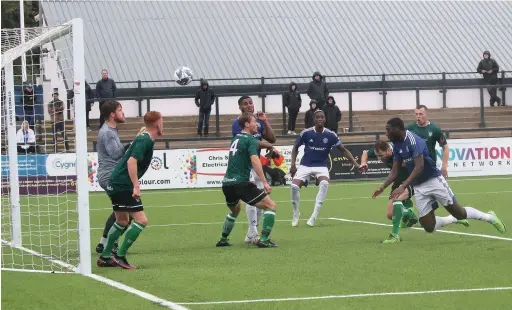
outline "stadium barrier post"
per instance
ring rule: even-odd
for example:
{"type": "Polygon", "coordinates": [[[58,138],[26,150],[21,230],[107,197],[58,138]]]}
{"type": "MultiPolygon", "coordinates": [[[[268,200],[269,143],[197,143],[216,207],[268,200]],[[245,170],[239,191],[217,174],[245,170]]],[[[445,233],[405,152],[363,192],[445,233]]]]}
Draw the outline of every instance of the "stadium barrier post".
{"type": "Polygon", "coordinates": [[[265,103],[266,105],[265,98],[266,100],[266,95],[264,94],[265,90],[265,78],[263,77],[261,77],[261,88],[262,96],[261,94],[262,102],[262,111],[264,114],[266,110],[265,103]]]}
{"type": "Polygon", "coordinates": [[[387,102],[386,98],[387,92],[385,89],[385,84],[384,86],[386,79],[386,74],[382,74],[381,86],[382,90],[382,91],[378,93],[382,95],[382,98],[383,110],[386,110],[387,108],[387,102]]]}
{"type": "Polygon", "coordinates": [[[447,89],[446,88],[446,72],[443,72],[442,75],[442,89],[440,91],[442,94],[442,98],[443,108],[445,108],[447,107],[446,96],[447,89]]]}
{"type": "Polygon", "coordinates": [[[420,105],[420,90],[418,89],[416,89],[416,107],[417,109],[420,105]]]}
{"type": "Polygon", "coordinates": [[[286,126],[287,128],[286,119],[286,111],[284,99],[285,95],[283,93],[282,96],[282,125],[283,123],[282,134],[285,135],[286,133],[286,126]]]}
{"type": "Polygon", "coordinates": [[[349,118],[349,132],[353,132],[353,104],[352,91],[349,91],[348,94],[348,100],[349,118]]]}
{"type": "Polygon", "coordinates": [[[503,104],[506,104],[506,87],[502,85],[505,84],[506,72],[507,71],[502,71],[501,74],[501,82],[502,86],[500,90],[501,90],[502,94],[502,98],[501,99],[503,104]]]}
{"type": "Polygon", "coordinates": [[[215,117],[216,123],[216,137],[220,137],[220,126],[219,121],[220,123],[219,110],[219,97],[218,95],[215,99],[215,109],[216,113],[215,117]]]}
{"type": "Polygon", "coordinates": [[[483,87],[480,87],[480,122],[479,127],[482,128],[486,127],[485,123],[484,112],[484,91],[483,87]]]}
{"type": "Polygon", "coordinates": [[[146,112],[147,112],[151,111],[151,107],[150,98],[148,98],[150,97],[146,98],[146,112]]]}
{"type": "Polygon", "coordinates": [[[142,85],[142,81],[139,79],[137,82],[137,93],[138,109],[139,117],[142,117],[142,102],[141,93],[142,93],[141,89],[142,85]]]}

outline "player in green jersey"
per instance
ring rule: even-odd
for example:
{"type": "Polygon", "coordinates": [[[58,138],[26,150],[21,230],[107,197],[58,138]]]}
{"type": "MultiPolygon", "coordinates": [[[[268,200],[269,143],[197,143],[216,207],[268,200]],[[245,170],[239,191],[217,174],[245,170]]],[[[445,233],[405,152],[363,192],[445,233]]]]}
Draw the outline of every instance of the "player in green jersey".
{"type": "Polygon", "coordinates": [[[126,259],[126,255],[127,251],[136,240],[146,226],[148,221],[146,217],[141,199],[139,180],[146,172],[151,162],[153,155],[154,141],[157,137],[162,135],[163,125],[162,117],[159,112],[152,111],[145,113],[144,122],[146,127],[145,132],[137,136],[116,166],[113,171],[107,188],[107,192],[112,202],[113,209],[115,213],[116,221],[109,231],[107,238],[107,242],[102,253],[96,264],[101,267],[111,267],[118,266],[125,269],[137,269],[132,265],[130,265],[126,259]],[[121,235],[123,231],[129,223],[130,216],[133,220],[126,231],[124,240],[114,257],[112,257],[112,248],[121,235]]]}
{"type": "MultiPolygon", "coordinates": [[[[411,227],[418,222],[418,220],[412,209],[413,205],[411,198],[414,194],[413,186],[409,186],[398,199],[393,199],[389,198],[386,213],[388,219],[392,220],[393,225],[392,232],[387,239],[382,242],[385,243],[395,243],[400,240],[399,233],[399,228],[411,227]]],[[[390,168],[393,166],[393,144],[380,140],[375,143],[373,147],[368,150],[364,151],[361,157],[361,168],[367,170],[368,168],[368,159],[376,159],[381,160],[384,164],[390,168]]],[[[407,168],[403,167],[399,170],[399,175],[394,183],[393,183],[391,192],[395,189],[399,187],[401,183],[407,179],[409,175],[407,168]]]]}
{"type": "Polygon", "coordinates": [[[253,135],[258,132],[258,124],[255,117],[250,114],[244,114],[238,118],[239,125],[243,130],[232,138],[229,153],[228,166],[223,181],[222,188],[226,201],[228,207],[232,212],[226,215],[221,238],[216,245],[218,247],[231,246],[227,239],[234,226],[236,219],[240,212],[241,206],[241,201],[264,210],[262,230],[260,239],[256,243],[257,246],[263,248],[278,247],[268,238],[271,232],[275,221],[276,205],[267,194],[270,194],[271,188],[265,178],[259,157],[259,142],[253,135]],[[258,188],[254,183],[250,182],[251,176],[251,168],[263,183],[263,189],[258,188]]]}
{"type": "Polygon", "coordinates": [[[436,163],[437,161],[437,155],[435,150],[436,142],[443,149],[442,158],[441,173],[446,179],[448,176],[448,168],[449,148],[444,133],[440,127],[430,122],[428,118],[428,108],[424,105],[419,105],[415,112],[416,122],[408,125],[406,129],[414,133],[420,137],[425,141],[432,160],[436,163]]]}

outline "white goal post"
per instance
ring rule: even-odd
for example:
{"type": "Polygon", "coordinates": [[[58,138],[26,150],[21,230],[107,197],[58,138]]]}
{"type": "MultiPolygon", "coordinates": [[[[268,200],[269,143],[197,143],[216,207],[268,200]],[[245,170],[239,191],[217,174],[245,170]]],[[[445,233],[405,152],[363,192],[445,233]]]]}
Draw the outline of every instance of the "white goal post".
{"type": "Polygon", "coordinates": [[[80,18],[58,26],[1,30],[2,70],[2,140],[1,261],[1,269],[38,272],[76,272],[86,275],[91,274],[90,223],[89,217],[88,166],[85,90],[85,70],[83,22],[80,18]],[[27,81],[22,79],[20,58],[26,55],[27,81]],[[49,102],[54,98],[54,92],[63,103],[64,113],[56,113],[58,104],[49,102]],[[67,118],[68,102],[73,102],[75,115],[67,118]],[[30,141],[30,129],[34,134],[35,142],[30,141]],[[74,93],[74,97],[68,101],[67,92],[74,93]]]}

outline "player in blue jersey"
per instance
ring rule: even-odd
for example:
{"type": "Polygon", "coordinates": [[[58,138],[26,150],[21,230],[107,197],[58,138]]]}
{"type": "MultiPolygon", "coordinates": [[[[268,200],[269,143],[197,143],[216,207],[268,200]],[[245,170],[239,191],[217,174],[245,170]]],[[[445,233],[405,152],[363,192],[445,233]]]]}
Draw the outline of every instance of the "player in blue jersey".
{"type": "Polygon", "coordinates": [[[324,127],[325,121],[325,115],[323,111],[319,110],[314,113],[315,126],[310,128],[304,129],[297,138],[296,142],[292,150],[290,173],[293,179],[291,186],[291,198],[293,209],[293,213],[292,226],[297,226],[299,221],[300,215],[299,205],[300,199],[300,189],[308,178],[312,175],[317,178],[319,188],[315,203],[314,212],[306,223],[309,227],[314,225],[327,194],[329,181],[329,172],[327,167],[329,154],[333,147],[337,147],[348,158],[355,168],[359,169],[359,165],[349,150],[345,148],[336,134],[332,131],[324,127]],[[304,154],[298,168],[296,166],[296,161],[298,150],[301,145],[305,145],[304,154]]]}
{"type": "MultiPolygon", "coordinates": [[[[392,118],[387,123],[386,128],[387,136],[394,145],[393,152],[393,166],[387,179],[381,187],[374,191],[372,198],[376,197],[397,178],[400,167],[404,161],[410,174],[408,178],[397,188],[391,194],[391,199],[398,199],[410,185],[413,185],[419,220],[425,231],[430,233],[446,225],[465,219],[476,219],[490,223],[501,233],[506,232],[506,227],[493,211],[485,213],[471,207],[462,207],[457,201],[453,192],[431,158],[428,149],[424,140],[406,129],[403,121],[399,118],[392,118]],[[452,216],[442,217],[435,216],[433,205],[438,200],[452,216]]],[[[400,242],[399,237],[394,243],[400,242]]],[[[390,238],[395,238],[391,234],[390,238]]]]}
{"type": "MultiPolygon", "coordinates": [[[[257,112],[256,116],[258,124],[258,132],[253,135],[259,141],[260,148],[273,149],[272,143],[275,143],[276,139],[272,128],[265,113],[257,112]]],[[[248,220],[248,231],[245,240],[246,244],[256,244],[259,238],[258,231],[258,227],[262,214],[262,210],[252,205],[246,204],[246,212],[248,220]]],[[[239,108],[242,114],[254,114],[254,104],[252,98],[248,96],[241,96],[238,101],[239,108]]],[[[260,189],[264,189],[264,185],[253,169],[251,172],[251,181],[260,189]]],[[[232,133],[233,137],[242,132],[242,128],[240,126],[237,118],[233,121],[232,128],[232,133]]]]}

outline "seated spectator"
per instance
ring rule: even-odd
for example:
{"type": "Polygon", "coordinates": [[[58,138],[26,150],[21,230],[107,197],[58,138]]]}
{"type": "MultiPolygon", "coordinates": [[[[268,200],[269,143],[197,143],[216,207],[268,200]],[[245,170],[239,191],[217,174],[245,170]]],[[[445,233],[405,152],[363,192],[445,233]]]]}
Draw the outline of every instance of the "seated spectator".
{"type": "Polygon", "coordinates": [[[268,151],[264,157],[260,155],[260,159],[264,172],[271,177],[271,186],[276,186],[276,184],[286,185],[286,181],[285,176],[288,170],[287,169],[285,160],[283,155],[278,153],[278,152],[274,150],[272,151],[268,151]]]}
{"type": "Polygon", "coordinates": [[[17,133],[17,140],[18,148],[17,146],[18,152],[19,154],[34,153],[36,153],[35,145],[36,141],[35,133],[34,132],[29,126],[29,125],[28,121],[23,121],[21,126],[17,133]]]}

